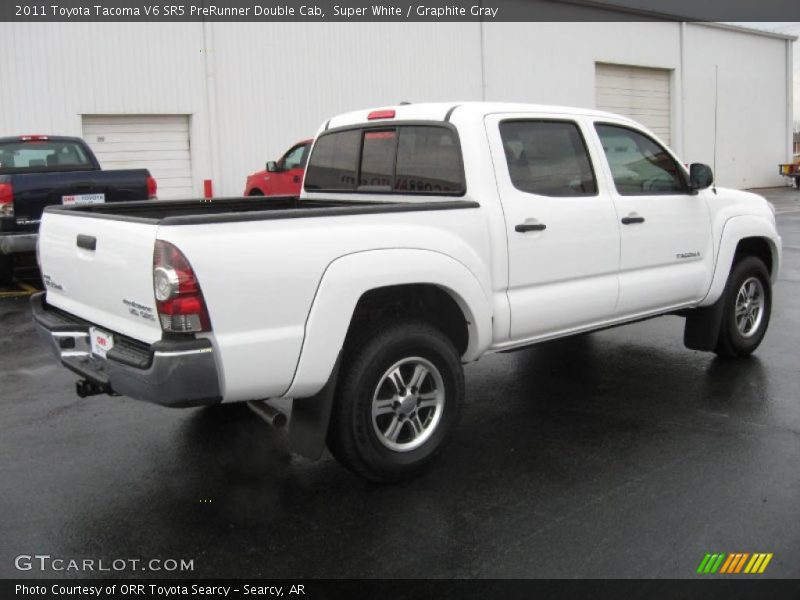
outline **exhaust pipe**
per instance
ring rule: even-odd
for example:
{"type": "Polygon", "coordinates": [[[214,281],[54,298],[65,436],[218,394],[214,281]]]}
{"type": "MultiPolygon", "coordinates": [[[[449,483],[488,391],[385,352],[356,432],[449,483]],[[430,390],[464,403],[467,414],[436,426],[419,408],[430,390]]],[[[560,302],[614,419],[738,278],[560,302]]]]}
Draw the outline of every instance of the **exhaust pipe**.
{"type": "Polygon", "coordinates": [[[283,412],[267,404],[266,401],[260,400],[262,401],[251,401],[247,402],[248,407],[258,416],[268,424],[277,429],[285,427],[288,422],[288,416],[283,412]]]}

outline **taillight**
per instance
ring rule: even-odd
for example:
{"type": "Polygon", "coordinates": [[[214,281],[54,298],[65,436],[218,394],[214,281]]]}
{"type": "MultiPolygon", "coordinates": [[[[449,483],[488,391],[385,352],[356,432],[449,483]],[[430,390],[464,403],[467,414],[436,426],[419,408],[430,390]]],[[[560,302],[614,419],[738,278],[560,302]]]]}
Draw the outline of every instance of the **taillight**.
{"type": "Polygon", "coordinates": [[[164,332],[196,332],[207,331],[211,329],[209,317],[198,281],[189,263],[181,252],[174,245],[158,239],[155,244],[153,267],[153,277],[154,293],[161,326],[164,332]]]}
{"type": "Polygon", "coordinates": [[[152,200],[157,199],[157,181],[153,177],[148,175],[146,180],[147,186],[148,199],[152,200]]]}
{"type": "Polygon", "coordinates": [[[12,184],[8,183],[0,183],[0,217],[14,217],[13,189],[12,184]]]}

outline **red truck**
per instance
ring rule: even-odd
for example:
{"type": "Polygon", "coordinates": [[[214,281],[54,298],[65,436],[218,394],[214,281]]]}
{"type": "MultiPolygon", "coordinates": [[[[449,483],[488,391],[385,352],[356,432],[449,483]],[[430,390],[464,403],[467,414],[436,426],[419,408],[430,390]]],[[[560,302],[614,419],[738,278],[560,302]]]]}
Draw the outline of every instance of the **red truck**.
{"type": "Polygon", "coordinates": [[[298,142],[293,146],[277,161],[268,161],[265,169],[252,174],[248,176],[244,193],[245,196],[299,196],[306,163],[313,138],[298,142]]]}

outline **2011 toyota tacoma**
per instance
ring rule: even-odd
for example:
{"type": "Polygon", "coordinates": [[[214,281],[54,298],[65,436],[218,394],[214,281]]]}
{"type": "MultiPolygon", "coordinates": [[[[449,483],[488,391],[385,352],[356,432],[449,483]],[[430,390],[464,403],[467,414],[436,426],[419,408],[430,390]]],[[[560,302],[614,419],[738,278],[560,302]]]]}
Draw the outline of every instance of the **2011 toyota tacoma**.
{"type": "Polygon", "coordinates": [[[273,424],[285,422],[290,397],[289,443],[305,455],[319,456],[325,444],[341,463],[369,479],[383,481],[408,477],[427,465],[451,435],[464,398],[463,365],[484,355],[670,313],[685,315],[685,345],[729,357],[747,356],[757,348],[766,333],[782,248],[771,205],[755,194],[715,187],[710,167],[698,163],[685,170],[680,160],[648,130],[627,118],[589,110],[517,104],[465,103],[404,105],[339,115],[325,123],[312,146],[301,198],[197,200],[46,208],[41,228],[40,257],[46,292],[32,298],[33,316],[41,334],[63,364],[79,375],[78,392],[122,394],[168,406],[192,406],[247,401],[273,424]]]}

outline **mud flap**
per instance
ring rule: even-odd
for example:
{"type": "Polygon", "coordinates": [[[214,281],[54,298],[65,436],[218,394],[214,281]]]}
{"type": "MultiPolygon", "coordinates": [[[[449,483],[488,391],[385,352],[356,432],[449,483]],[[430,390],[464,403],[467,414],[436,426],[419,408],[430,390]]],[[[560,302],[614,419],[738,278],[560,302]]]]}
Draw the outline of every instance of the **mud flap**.
{"type": "Polygon", "coordinates": [[[341,359],[340,351],[328,382],[315,396],[293,400],[291,416],[287,438],[288,450],[301,455],[312,460],[316,460],[320,458],[325,448],[327,433],[338,377],[341,359]]]}
{"type": "Polygon", "coordinates": [[[684,345],[690,349],[702,351],[713,351],[716,347],[719,336],[723,313],[725,292],[713,305],[707,307],[691,310],[686,317],[684,333],[684,345]]]}

